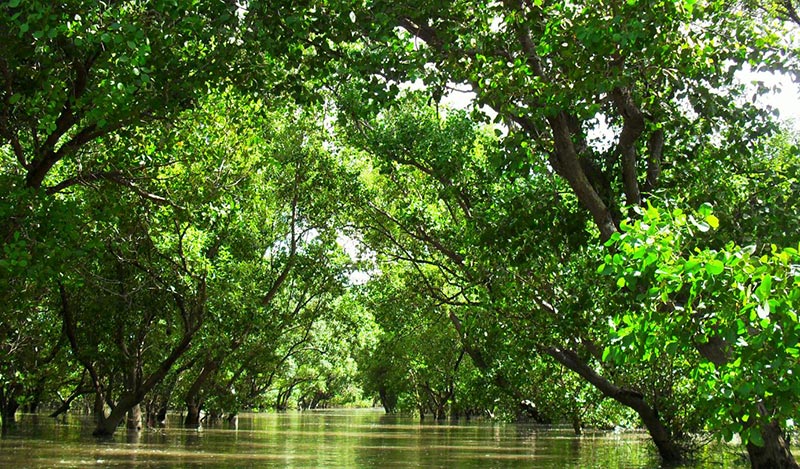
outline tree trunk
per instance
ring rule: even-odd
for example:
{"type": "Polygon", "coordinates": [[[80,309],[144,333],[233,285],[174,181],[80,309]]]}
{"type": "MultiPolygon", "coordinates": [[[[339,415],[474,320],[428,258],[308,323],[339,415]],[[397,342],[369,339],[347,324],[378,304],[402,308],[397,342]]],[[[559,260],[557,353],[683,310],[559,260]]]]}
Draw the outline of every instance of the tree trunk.
{"type": "Polygon", "coordinates": [[[16,424],[15,415],[19,407],[19,404],[17,398],[22,388],[20,384],[16,383],[11,383],[8,387],[0,386],[0,419],[2,422],[2,429],[4,433],[16,424]]]}
{"type": "Polygon", "coordinates": [[[114,412],[108,417],[98,416],[97,423],[92,435],[96,437],[111,437],[114,433],[126,414],[119,415],[112,418],[114,412]]]}
{"type": "Polygon", "coordinates": [[[642,395],[633,391],[620,388],[596,372],[572,350],[550,348],[545,352],[557,361],[585,379],[605,395],[615,400],[621,404],[636,411],[649,433],[664,463],[673,464],[683,460],[683,452],[673,439],[671,434],[661,421],[657,411],[647,403],[642,395]]]}
{"type": "Polygon", "coordinates": [[[205,362],[201,371],[190,387],[186,394],[185,403],[187,407],[187,414],[183,425],[188,428],[197,428],[200,423],[200,419],[199,415],[203,399],[200,397],[201,391],[206,382],[215,374],[219,367],[219,360],[210,359],[205,362]]]}
{"type": "Polygon", "coordinates": [[[103,395],[98,389],[95,393],[95,397],[93,405],[93,410],[95,421],[98,424],[105,419],[105,403],[103,395]]]}
{"type": "Polygon", "coordinates": [[[2,415],[0,415],[0,419],[2,420],[2,430],[4,434],[8,429],[12,428],[16,424],[15,415],[19,405],[16,401],[12,399],[5,403],[2,408],[2,415]]]}
{"type": "MultiPolygon", "coordinates": [[[[93,436],[104,437],[108,437],[113,435],[119,426],[133,408],[138,406],[141,398],[131,393],[127,392],[120,397],[119,401],[107,417],[102,414],[98,417],[98,421],[93,436]]],[[[141,422],[141,413],[139,410],[139,418],[141,422]]]]}
{"type": "Polygon", "coordinates": [[[167,410],[166,405],[160,403],[158,407],[152,408],[147,411],[147,424],[149,428],[165,427],[166,419],[167,410]]]}
{"type": "Polygon", "coordinates": [[[379,399],[383,408],[384,406],[385,413],[390,414],[395,412],[398,398],[397,399],[397,395],[387,390],[385,386],[381,385],[379,388],[379,399]]]}
{"type": "MultiPolygon", "coordinates": [[[[147,380],[132,391],[126,391],[115,405],[108,417],[104,417],[103,413],[98,414],[98,421],[96,430],[93,433],[94,436],[111,436],[119,425],[125,418],[128,412],[140,403],[143,399],[147,392],[153,389],[164,377],[168,372],[173,363],[188,349],[190,336],[185,336],[182,342],[172,353],[168,359],[162,362],[160,368],[150,375],[147,380]]],[[[102,395],[98,393],[99,398],[102,405],[102,395]]]]}
{"type": "Polygon", "coordinates": [[[445,408],[446,406],[446,402],[443,402],[436,405],[435,415],[435,419],[439,421],[444,421],[447,417],[447,413],[445,408]]]}
{"type": "Polygon", "coordinates": [[[166,404],[165,404],[161,407],[160,407],[156,416],[158,423],[162,425],[166,423],[167,412],[168,410],[166,404]]]}
{"type": "Polygon", "coordinates": [[[199,403],[187,403],[187,412],[186,416],[184,420],[184,426],[188,428],[198,428],[200,425],[200,407],[199,403]]]}
{"type": "Polygon", "coordinates": [[[574,412],[571,417],[571,422],[575,435],[578,436],[582,435],[582,430],[583,426],[582,421],[579,414],[576,412],[574,412]]]}
{"type": "Polygon", "coordinates": [[[790,451],[789,446],[781,429],[776,421],[760,427],[761,432],[765,445],[760,447],[748,442],[746,445],[752,469],[796,469],[799,467],[790,451]]]}
{"type": "Polygon", "coordinates": [[[130,430],[140,431],[142,428],[142,414],[140,405],[136,403],[127,413],[126,428],[130,430]]]}
{"type": "Polygon", "coordinates": [[[13,424],[16,422],[15,415],[20,405],[15,401],[9,401],[3,409],[2,417],[4,422],[8,422],[9,424],[13,424]]]}
{"type": "MultiPolygon", "coordinates": [[[[168,374],[177,360],[190,348],[191,340],[202,324],[202,307],[188,312],[183,298],[176,295],[176,302],[183,315],[192,321],[186,321],[185,329],[180,341],[176,344],[167,357],[159,363],[157,368],[150,373],[146,378],[140,376],[138,370],[134,370],[136,379],[129,383],[129,387],[113,408],[109,416],[105,417],[103,410],[103,388],[100,377],[92,362],[85,358],[81,351],[76,336],[76,323],[71,310],[66,289],[63,284],[59,284],[62,303],[62,314],[64,330],[69,340],[71,349],[87,370],[92,378],[93,386],[96,390],[95,411],[98,425],[93,433],[96,436],[111,436],[130,410],[135,406],[141,403],[145,396],[155,388],[168,374]]],[[[204,304],[205,298],[203,293],[198,304],[204,304]]],[[[204,282],[200,284],[201,290],[206,291],[204,282]]]]}

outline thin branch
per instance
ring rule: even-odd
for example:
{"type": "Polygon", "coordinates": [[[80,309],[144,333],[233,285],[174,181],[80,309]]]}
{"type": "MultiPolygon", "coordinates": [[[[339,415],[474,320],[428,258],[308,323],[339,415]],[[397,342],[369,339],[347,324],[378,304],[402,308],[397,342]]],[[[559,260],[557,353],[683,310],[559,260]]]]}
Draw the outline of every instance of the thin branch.
{"type": "MultiPolygon", "coordinates": [[[[89,183],[102,180],[114,183],[128,188],[141,197],[151,201],[159,205],[167,205],[181,210],[185,209],[166,198],[159,195],[148,192],[137,185],[129,178],[124,175],[131,170],[126,171],[117,170],[112,171],[82,174],[66,179],[55,185],[46,188],[46,192],[49,196],[55,194],[75,185],[88,185],[89,183]]],[[[143,170],[146,166],[140,166],[132,169],[133,170],[143,170]]]]}
{"type": "Polygon", "coordinates": [[[10,99],[13,94],[12,81],[12,76],[5,58],[0,58],[0,70],[5,82],[5,95],[2,118],[0,118],[0,135],[9,140],[16,157],[21,166],[27,170],[32,166],[28,163],[16,132],[7,127],[10,120],[10,110],[12,107],[10,99]]]}
{"type": "Polygon", "coordinates": [[[290,272],[293,267],[296,260],[297,243],[296,228],[297,207],[298,201],[297,186],[296,184],[292,204],[292,212],[290,224],[290,247],[289,256],[281,272],[262,299],[262,305],[266,306],[271,303],[288,277],[290,272]]]}
{"type": "Polygon", "coordinates": [[[790,19],[794,22],[800,27],[800,16],[797,11],[792,0],[783,0],[783,7],[785,8],[785,12],[789,19],[790,19]]]}

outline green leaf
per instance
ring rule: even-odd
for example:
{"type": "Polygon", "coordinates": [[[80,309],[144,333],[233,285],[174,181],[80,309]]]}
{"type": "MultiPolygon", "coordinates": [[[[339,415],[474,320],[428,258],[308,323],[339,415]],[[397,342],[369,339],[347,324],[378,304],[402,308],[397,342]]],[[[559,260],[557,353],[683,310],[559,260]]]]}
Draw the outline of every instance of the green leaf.
{"type": "Polygon", "coordinates": [[[684,271],[688,273],[694,272],[694,271],[698,270],[698,266],[700,265],[700,261],[694,258],[690,258],[684,265],[684,271]]]}
{"type": "Polygon", "coordinates": [[[714,259],[705,264],[705,269],[709,274],[713,275],[717,275],[721,274],[724,270],[724,264],[721,260],[714,259]]]}
{"type": "Polygon", "coordinates": [[[756,288],[755,293],[758,299],[762,301],[766,301],[769,298],[772,286],[772,279],[771,275],[767,274],[762,277],[760,285],[756,288]]]}

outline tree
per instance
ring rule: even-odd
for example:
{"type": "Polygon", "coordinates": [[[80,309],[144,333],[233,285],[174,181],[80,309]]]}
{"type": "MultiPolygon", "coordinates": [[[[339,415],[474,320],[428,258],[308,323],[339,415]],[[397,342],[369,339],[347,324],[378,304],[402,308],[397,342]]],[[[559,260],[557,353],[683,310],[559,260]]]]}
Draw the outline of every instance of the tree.
{"type": "Polygon", "coordinates": [[[602,268],[617,273],[619,285],[636,292],[639,303],[636,315],[625,314],[617,317],[617,327],[611,336],[615,345],[604,352],[620,364],[642,360],[657,359],[662,350],[683,349],[682,354],[690,354],[693,349],[709,350],[710,359],[691,372],[705,398],[703,414],[710,416],[707,426],[728,440],[738,433],[747,444],[749,453],[772,461],[791,460],[788,445],[778,448],[765,445],[768,438],[782,439],[783,427],[792,423],[797,411],[797,383],[792,369],[797,361],[800,332],[794,305],[800,296],[800,278],[794,270],[798,259],[797,249],[791,247],[782,249],[772,245],[771,252],[762,256],[754,255],[756,247],[742,248],[730,242],[722,249],[694,247],[694,231],[705,232],[719,225],[708,204],[695,213],[686,213],[676,208],[670,212],[648,207],[641,219],[623,225],[623,234],[612,237],[620,250],[613,257],[608,254],[602,268]]]}
{"type": "Polygon", "coordinates": [[[441,121],[431,108],[412,100],[396,109],[384,111],[380,119],[360,124],[366,135],[361,142],[374,154],[386,178],[372,178],[385,184],[369,200],[375,214],[367,228],[378,240],[370,246],[391,260],[412,263],[421,279],[420,287],[441,306],[450,305],[449,319],[476,366],[519,402],[533,399],[539,408],[551,408],[555,405],[539,400],[548,394],[535,389],[529,394],[523,394],[538,372],[543,355],[576,373],[603,394],[638,412],[660,445],[678,454],[677,433],[666,427],[654,403],[646,400],[644,390],[658,381],[651,379],[628,380],[625,373],[608,369],[609,377],[592,370],[592,362],[599,361],[602,348],[596,344],[606,326],[604,316],[591,314],[602,309],[602,287],[586,278],[587,263],[592,261],[580,244],[588,234],[575,231],[583,218],[558,217],[570,236],[563,237],[548,231],[556,214],[573,214],[574,202],[561,205],[559,191],[551,186],[553,178],[530,172],[535,185],[521,177],[509,183],[504,175],[491,171],[495,164],[505,165],[504,151],[490,136],[480,135],[466,116],[456,113],[441,121]],[[415,203],[408,205],[398,194],[414,194],[415,203]]]}
{"type": "Polygon", "coordinates": [[[2,41],[5,46],[0,57],[0,139],[5,197],[0,212],[2,219],[2,297],[8,299],[9,314],[4,314],[4,326],[14,324],[15,304],[26,301],[59,304],[57,277],[71,268],[67,265],[85,253],[80,239],[82,218],[75,212],[81,204],[73,196],[85,194],[80,188],[116,185],[158,205],[169,202],[162,196],[140,189],[141,181],[147,178],[147,170],[166,161],[153,162],[154,155],[162,155],[158,144],[141,152],[101,151],[117,142],[136,140],[145,124],[167,121],[191,105],[208,90],[209,84],[234,75],[231,69],[242,50],[233,44],[242,24],[234,6],[221,2],[195,9],[168,2],[136,2],[123,4],[25,2],[13,1],[2,2],[2,41]]]}
{"type": "Polygon", "coordinates": [[[56,193],[76,184],[85,184],[98,179],[129,186],[139,164],[123,160],[107,161],[98,154],[81,152],[91,143],[121,131],[130,131],[148,122],[168,120],[202,96],[210,84],[232,75],[238,54],[235,39],[241,36],[242,22],[233,3],[219,2],[200,6],[171,2],[149,1],[107,4],[77,1],[54,4],[50,2],[23,2],[12,0],[3,3],[2,43],[6,44],[0,63],[2,82],[0,99],[4,103],[0,129],[4,144],[9,144],[17,163],[16,172],[22,180],[17,185],[35,189],[45,186],[45,192],[56,193]],[[60,161],[73,169],[55,180],[46,178],[60,161]]]}
{"type": "MultiPolygon", "coordinates": [[[[392,80],[398,77],[421,77],[432,89],[433,98],[450,82],[468,84],[477,95],[477,102],[492,107],[509,129],[508,144],[526,144],[530,150],[524,158],[509,161],[508,170],[523,175],[532,165],[547,168],[564,180],[582,208],[589,214],[601,241],[615,234],[624,215],[623,206],[637,206],[660,190],[660,175],[671,166],[691,165],[694,160],[710,154],[703,149],[726,146],[718,142],[752,139],[776,128],[761,111],[736,99],[743,89],[735,83],[734,74],[746,62],[766,71],[783,67],[791,56],[778,34],[736,10],[718,3],[660,2],[657,8],[643,2],[608,2],[600,5],[557,2],[509,2],[495,4],[455,3],[443,8],[436,4],[410,5],[399,3],[373,8],[381,13],[371,16],[373,29],[364,34],[373,40],[363,49],[366,62],[374,58],[371,70],[392,80]],[[399,26],[424,43],[410,48],[411,38],[374,27],[376,23],[389,28],[399,26]],[[608,146],[591,134],[607,124],[613,132],[608,146]]],[[[656,425],[654,409],[636,397],[605,385],[591,366],[577,362],[578,354],[557,347],[551,349],[552,356],[615,396],[638,408],[647,426],[656,425]]],[[[650,428],[664,460],[681,458],[664,432],[650,428]]],[[[753,466],[793,464],[790,460],[771,460],[750,452],[753,466]]],[[[775,448],[784,446],[780,436],[774,435],[764,443],[775,448]]],[[[707,349],[697,348],[704,360],[713,360],[707,349]]],[[[675,189],[661,193],[660,197],[675,197],[675,189]]]]}
{"type": "Polygon", "coordinates": [[[475,403],[467,401],[468,389],[480,380],[471,371],[473,366],[457,333],[450,323],[448,306],[427,295],[425,282],[431,278],[430,272],[423,274],[419,271],[427,266],[400,263],[390,264],[381,264],[381,274],[371,279],[362,294],[380,329],[376,346],[364,360],[364,376],[368,389],[378,395],[387,413],[402,410],[418,412],[423,419],[427,414],[438,420],[457,415],[458,403],[464,408],[476,408],[475,403]],[[465,391],[462,396],[458,391],[465,391]]]}

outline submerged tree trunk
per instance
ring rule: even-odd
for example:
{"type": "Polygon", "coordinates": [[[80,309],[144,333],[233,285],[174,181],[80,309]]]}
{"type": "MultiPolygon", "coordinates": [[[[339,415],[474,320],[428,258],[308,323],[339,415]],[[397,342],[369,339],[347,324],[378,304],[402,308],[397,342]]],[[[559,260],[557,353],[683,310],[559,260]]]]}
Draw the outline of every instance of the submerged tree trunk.
{"type": "Polygon", "coordinates": [[[624,389],[619,387],[596,372],[572,350],[549,348],[546,353],[565,366],[585,379],[605,395],[615,400],[621,404],[636,411],[650,435],[664,463],[671,464],[683,461],[683,452],[659,417],[658,412],[645,401],[642,395],[633,391],[624,389]]]}
{"type": "Polygon", "coordinates": [[[140,431],[142,428],[142,414],[141,407],[139,404],[135,404],[127,413],[126,428],[130,430],[140,431]]]}
{"type": "Polygon", "coordinates": [[[574,432],[576,436],[582,436],[582,430],[583,426],[582,421],[580,416],[577,412],[573,412],[571,416],[571,422],[574,432]]]}
{"type": "Polygon", "coordinates": [[[185,398],[185,402],[187,409],[187,414],[183,425],[190,428],[197,428],[200,423],[200,412],[202,405],[201,391],[206,382],[216,373],[220,365],[220,360],[216,359],[208,359],[204,364],[202,369],[188,390],[185,398]]]}
{"type": "Polygon", "coordinates": [[[397,404],[398,398],[396,394],[390,391],[383,385],[381,385],[378,390],[379,394],[379,399],[385,411],[385,413],[390,414],[395,412],[397,404]]]}
{"type": "Polygon", "coordinates": [[[109,437],[113,435],[120,424],[128,412],[116,412],[112,411],[107,417],[104,412],[96,415],[96,425],[92,435],[98,437],[109,437]]]}
{"type": "MultiPolygon", "coordinates": [[[[112,436],[131,410],[138,406],[141,398],[137,398],[133,393],[126,392],[117,403],[107,417],[103,414],[99,415],[96,428],[93,433],[93,436],[102,437],[108,437],[112,436]]],[[[141,413],[139,410],[139,417],[141,420],[141,413]]]]}
{"type": "Polygon", "coordinates": [[[2,420],[2,429],[4,432],[13,427],[16,423],[15,414],[18,409],[19,405],[15,400],[11,400],[4,405],[2,409],[2,415],[0,415],[0,419],[2,420]]]}
{"type": "Polygon", "coordinates": [[[0,386],[0,418],[3,432],[5,433],[8,429],[14,426],[16,422],[15,415],[19,407],[17,396],[21,389],[21,385],[17,383],[12,383],[8,387],[0,386]]]}
{"type": "Polygon", "coordinates": [[[166,404],[164,404],[159,408],[157,413],[156,416],[156,422],[160,425],[165,425],[166,423],[167,412],[168,410],[166,404]]]}
{"type": "Polygon", "coordinates": [[[436,406],[436,410],[435,408],[434,416],[437,421],[441,421],[446,420],[447,416],[446,405],[446,403],[441,403],[437,405],[436,406]]]}
{"type": "Polygon", "coordinates": [[[188,428],[195,428],[199,427],[200,423],[200,411],[201,409],[199,403],[187,403],[187,411],[186,416],[184,420],[184,426],[188,428]]]}
{"type": "MultiPolygon", "coordinates": [[[[94,364],[82,350],[77,338],[76,322],[65,286],[59,282],[63,328],[73,353],[89,373],[96,392],[95,409],[97,421],[97,426],[93,434],[97,436],[111,436],[130,411],[143,401],[144,397],[154,389],[168,374],[177,360],[190,348],[191,340],[202,324],[205,299],[205,279],[199,282],[199,292],[196,300],[197,304],[191,308],[187,307],[187,300],[175,294],[175,300],[184,320],[184,331],[178,342],[173,346],[168,354],[149,375],[143,377],[139,362],[133,370],[133,379],[129,379],[127,388],[106,418],[102,408],[104,392],[101,376],[94,364]]],[[[138,415],[141,421],[141,410],[138,415]]]]}

